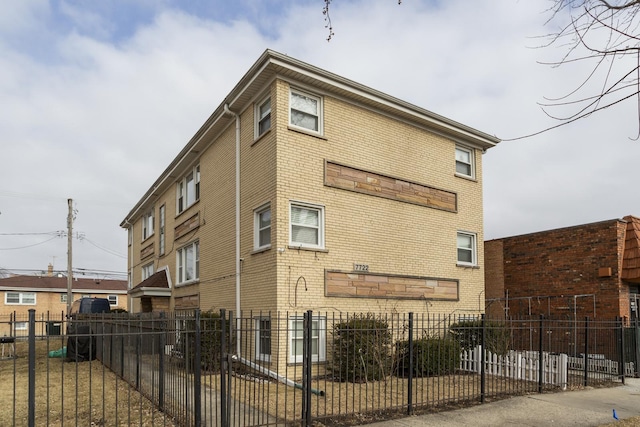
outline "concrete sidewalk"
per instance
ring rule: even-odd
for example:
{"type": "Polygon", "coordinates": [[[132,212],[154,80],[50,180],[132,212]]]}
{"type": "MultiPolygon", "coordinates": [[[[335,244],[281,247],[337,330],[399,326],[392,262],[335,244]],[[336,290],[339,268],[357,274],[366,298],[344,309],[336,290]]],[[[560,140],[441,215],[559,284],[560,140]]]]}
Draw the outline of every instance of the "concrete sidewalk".
{"type": "Polygon", "coordinates": [[[452,426],[489,426],[496,427],[519,426],[553,427],[562,426],[599,426],[617,421],[613,418],[613,409],[620,420],[640,415],[640,378],[626,378],[625,384],[617,387],[532,395],[516,397],[463,409],[439,413],[415,416],[370,424],[375,427],[452,426]]]}

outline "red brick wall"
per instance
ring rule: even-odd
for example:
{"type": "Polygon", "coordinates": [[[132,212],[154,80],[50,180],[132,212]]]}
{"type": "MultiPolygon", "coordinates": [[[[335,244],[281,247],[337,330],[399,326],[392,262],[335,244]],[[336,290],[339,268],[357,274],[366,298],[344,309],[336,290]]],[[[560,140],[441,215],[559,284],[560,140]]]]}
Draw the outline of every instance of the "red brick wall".
{"type": "Polygon", "coordinates": [[[485,259],[486,295],[498,295],[501,290],[508,299],[508,312],[510,316],[531,315],[541,315],[570,319],[582,319],[586,316],[599,319],[609,319],[619,316],[629,316],[628,297],[622,290],[622,284],[619,277],[625,223],[616,220],[601,222],[512,237],[488,242],[489,254],[485,259]],[[492,251],[499,251],[499,241],[502,245],[503,269],[501,273],[498,263],[486,261],[489,256],[499,259],[492,251]],[[599,277],[600,268],[611,268],[611,277],[599,277]],[[500,281],[501,274],[505,281],[503,290],[500,281]]]}
{"type": "Polygon", "coordinates": [[[485,297],[486,301],[485,308],[485,312],[489,318],[504,318],[505,314],[505,304],[504,275],[503,240],[492,240],[484,242],[485,280],[485,297]]]}

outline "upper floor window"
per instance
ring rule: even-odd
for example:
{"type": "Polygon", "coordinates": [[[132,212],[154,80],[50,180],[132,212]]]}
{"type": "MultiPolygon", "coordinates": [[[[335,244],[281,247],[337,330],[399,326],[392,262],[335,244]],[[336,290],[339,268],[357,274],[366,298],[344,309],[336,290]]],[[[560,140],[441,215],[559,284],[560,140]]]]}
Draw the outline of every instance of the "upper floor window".
{"type": "Polygon", "coordinates": [[[154,209],[152,208],[150,212],[148,212],[143,216],[142,223],[142,240],[145,240],[151,236],[154,232],[154,209]]]}
{"type": "Polygon", "coordinates": [[[297,203],[291,203],[290,214],[290,245],[309,248],[324,248],[324,207],[316,205],[297,203]]]}
{"type": "Polygon", "coordinates": [[[163,204],[159,209],[159,255],[164,255],[165,251],[165,236],[166,214],[166,206],[163,204]]]}
{"type": "Polygon", "coordinates": [[[256,105],[256,109],[255,113],[256,117],[256,138],[260,136],[270,129],[271,125],[271,100],[269,96],[260,103],[256,105]]]}
{"type": "Polygon", "coordinates": [[[322,98],[292,89],[290,93],[290,125],[317,133],[322,133],[322,98]]]}
{"type": "Polygon", "coordinates": [[[477,238],[475,233],[463,232],[457,232],[457,263],[460,265],[474,266],[477,265],[477,257],[476,242],[477,238]]]}
{"type": "Polygon", "coordinates": [[[176,282],[177,284],[198,280],[199,276],[199,242],[196,241],[179,249],[177,252],[177,278],[176,282]]]}
{"type": "Polygon", "coordinates": [[[5,304],[10,305],[36,305],[36,294],[33,292],[5,292],[5,304]]]}
{"type": "Polygon", "coordinates": [[[142,280],[144,280],[153,275],[154,271],[154,265],[152,261],[152,263],[142,266],[142,280]]]}
{"type": "Polygon", "coordinates": [[[255,211],[254,216],[254,249],[261,249],[270,247],[271,243],[271,210],[270,205],[265,205],[255,211]]]}
{"type": "Polygon", "coordinates": [[[178,184],[177,193],[177,210],[179,214],[199,200],[200,194],[200,169],[199,165],[193,168],[178,184]]]}
{"type": "Polygon", "coordinates": [[[457,146],[455,150],[456,170],[456,174],[471,178],[475,178],[474,150],[457,146]]]}

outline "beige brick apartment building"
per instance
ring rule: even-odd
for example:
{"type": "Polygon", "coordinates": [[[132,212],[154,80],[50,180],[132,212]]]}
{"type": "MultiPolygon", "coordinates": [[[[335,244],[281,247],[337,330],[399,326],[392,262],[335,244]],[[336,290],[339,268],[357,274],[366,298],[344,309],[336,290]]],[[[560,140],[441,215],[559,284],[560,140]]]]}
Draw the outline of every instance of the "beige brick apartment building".
{"type": "Polygon", "coordinates": [[[189,308],[298,314],[308,310],[453,313],[478,314],[484,312],[482,153],[499,142],[497,138],[277,52],[266,50],[120,224],[129,232],[129,265],[132,311],[176,310],[189,308]]]}

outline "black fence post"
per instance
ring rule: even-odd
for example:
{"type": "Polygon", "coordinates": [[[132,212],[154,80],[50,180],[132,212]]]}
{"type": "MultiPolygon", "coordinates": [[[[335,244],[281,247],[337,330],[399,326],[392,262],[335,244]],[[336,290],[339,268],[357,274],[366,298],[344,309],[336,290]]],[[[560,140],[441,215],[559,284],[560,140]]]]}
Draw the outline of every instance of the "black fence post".
{"type": "Polygon", "coordinates": [[[29,323],[28,338],[28,427],[35,427],[35,408],[36,404],[35,395],[35,361],[36,357],[35,346],[35,309],[28,309],[28,319],[29,323]]]}
{"type": "Polygon", "coordinates": [[[195,337],[194,360],[194,427],[201,427],[201,348],[201,335],[200,312],[198,308],[195,312],[195,337]]]}
{"type": "Polygon", "coordinates": [[[486,391],[486,378],[485,365],[486,343],[486,319],[485,314],[481,314],[481,333],[479,361],[480,365],[481,384],[481,388],[480,399],[481,403],[485,403],[486,391]]]}
{"type": "Polygon", "coordinates": [[[588,317],[585,317],[584,341],[584,357],[583,380],[583,386],[587,387],[588,383],[588,362],[589,344],[588,340],[589,328],[589,321],[588,317]]]}
{"type": "Polygon", "coordinates": [[[538,371],[538,392],[542,394],[543,388],[544,362],[543,348],[544,320],[544,316],[540,314],[539,327],[539,355],[538,364],[539,362],[538,371]]]}
{"type": "Polygon", "coordinates": [[[165,313],[160,311],[159,316],[160,320],[158,328],[160,332],[159,335],[159,348],[160,346],[158,365],[159,369],[158,380],[158,406],[160,411],[164,411],[164,399],[165,377],[165,370],[164,361],[166,349],[166,334],[168,331],[167,322],[165,319],[165,313]]]}
{"type": "Polygon", "coordinates": [[[635,357],[635,365],[634,363],[635,371],[635,376],[638,377],[640,376],[640,371],[639,367],[640,363],[640,325],[637,316],[634,321],[635,325],[634,331],[635,333],[634,337],[635,337],[634,343],[635,357]]]}
{"type": "Polygon", "coordinates": [[[619,375],[621,376],[621,380],[623,385],[625,384],[625,370],[626,364],[625,349],[626,351],[625,344],[625,333],[624,328],[623,317],[619,317],[618,325],[620,332],[620,363],[619,375]]]}
{"type": "Polygon", "coordinates": [[[311,374],[312,352],[312,328],[313,322],[312,311],[308,310],[305,314],[303,320],[303,363],[302,406],[302,417],[306,427],[311,427],[311,374]]]}
{"type": "Polygon", "coordinates": [[[413,372],[414,368],[413,345],[413,312],[408,312],[408,331],[409,361],[409,369],[407,390],[408,394],[407,415],[411,415],[413,411],[413,372]]]}
{"type": "Polygon", "coordinates": [[[221,423],[222,427],[227,427],[228,425],[227,397],[226,378],[228,366],[227,367],[226,350],[227,335],[226,324],[226,313],[225,309],[220,309],[220,317],[221,321],[220,326],[221,330],[220,349],[220,403],[221,423]]]}

